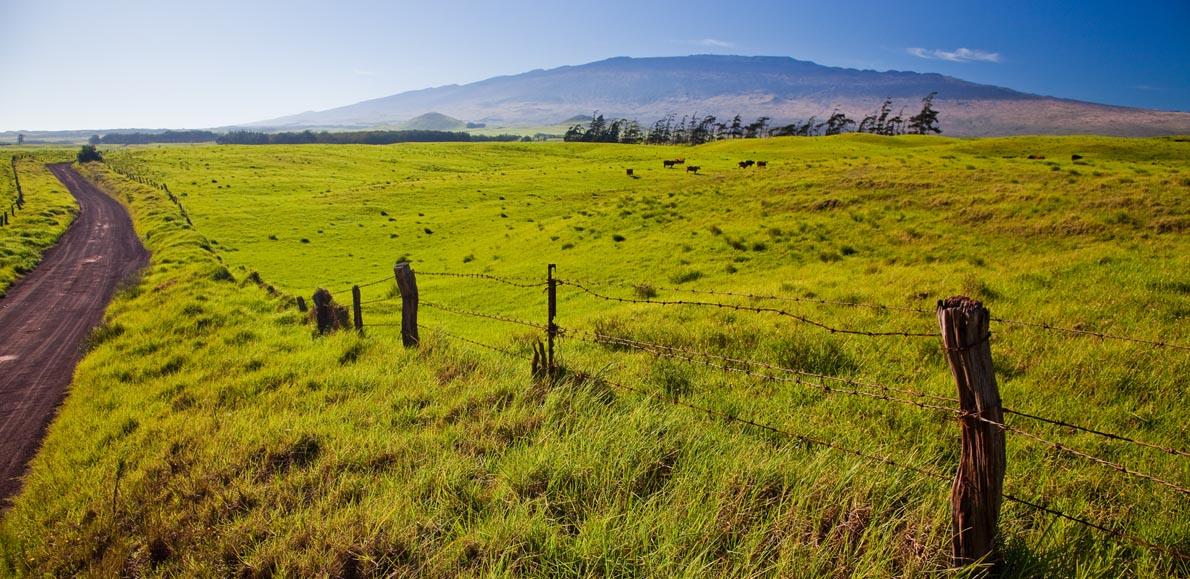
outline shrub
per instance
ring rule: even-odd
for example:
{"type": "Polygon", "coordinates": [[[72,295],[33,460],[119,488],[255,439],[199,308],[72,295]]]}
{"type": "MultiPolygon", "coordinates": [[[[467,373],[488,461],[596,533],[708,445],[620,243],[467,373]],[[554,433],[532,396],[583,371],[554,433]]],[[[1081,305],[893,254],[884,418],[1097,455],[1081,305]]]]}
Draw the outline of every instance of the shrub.
{"type": "Polygon", "coordinates": [[[81,147],[77,155],[77,159],[79,163],[102,162],[103,160],[101,155],[94,145],[88,144],[81,147]]]}

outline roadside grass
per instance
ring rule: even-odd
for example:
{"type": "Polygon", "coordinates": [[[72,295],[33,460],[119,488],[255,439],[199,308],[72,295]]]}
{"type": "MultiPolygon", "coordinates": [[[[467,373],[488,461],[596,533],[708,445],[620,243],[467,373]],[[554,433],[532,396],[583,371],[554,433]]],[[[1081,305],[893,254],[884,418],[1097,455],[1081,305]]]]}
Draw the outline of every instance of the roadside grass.
{"type": "MultiPolygon", "coordinates": [[[[772,139],[683,148],[548,144],[244,147],[137,147],[105,152],[113,167],[168,183],[195,223],[190,229],[162,193],[92,168],[88,174],[126,199],[154,260],[144,279],[114,302],[22,492],[0,526],[4,570],[20,574],[465,575],[757,575],[902,576],[943,570],[949,543],[948,484],[670,405],[684,401],[948,475],[958,460],[957,427],[947,416],[667,360],[563,337],[560,350],[569,378],[551,388],[528,380],[531,330],[422,307],[425,324],[525,353],[513,361],[426,330],[416,352],[400,347],[395,301],[365,305],[366,333],[315,338],[290,298],[322,286],[336,290],[391,275],[393,261],[410,257],[415,270],[544,277],[545,263],[558,263],[561,278],[621,282],[595,290],[624,298],[690,299],[672,286],[930,308],[936,298],[963,293],[986,301],[995,316],[1190,343],[1187,145],[1170,139],[1038,138],[962,140],[850,137],[835,139],[772,139]],[[661,168],[660,159],[681,156],[704,168],[698,176],[661,168]],[[769,160],[769,169],[740,171],[735,161],[769,160]],[[274,296],[249,279],[252,271],[282,293],[274,296]],[[613,381],[656,394],[648,397],[612,388],[613,381]]],[[[1185,393],[1190,357],[1177,351],[993,325],[993,348],[1004,405],[1179,448],[1187,448],[1185,393]]],[[[936,338],[853,338],[764,314],[603,302],[564,284],[558,324],[947,395],[954,390],[936,338]]],[[[1176,493],[1009,435],[1007,491],[1183,550],[1190,539],[1190,503],[1176,493]]],[[[1185,575],[1184,563],[1009,503],[1001,519],[1008,575],[1185,575]]],[[[544,323],[545,299],[540,290],[422,275],[422,300],[544,323]]],[[[931,314],[701,296],[743,304],[774,305],[837,327],[932,331],[931,314]]],[[[1186,461],[1158,452],[1022,423],[1047,437],[1178,482],[1190,478],[1186,461]]],[[[395,296],[391,283],[364,288],[365,300],[395,296]]]]}
{"type": "Polygon", "coordinates": [[[34,268],[40,260],[42,253],[56,242],[69,226],[78,210],[77,204],[67,190],[45,167],[46,163],[70,161],[69,151],[50,149],[15,150],[0,151],[0,172],[5,176],[0,181],[0,211],[9,211],[17,196],[10,160],[13,155],[28,155],[17,162],[22,187],[25,193],[25,206],[14,215],[10,215],[9,225],[0,227],[0,299],[17,279],[34,268]]]}

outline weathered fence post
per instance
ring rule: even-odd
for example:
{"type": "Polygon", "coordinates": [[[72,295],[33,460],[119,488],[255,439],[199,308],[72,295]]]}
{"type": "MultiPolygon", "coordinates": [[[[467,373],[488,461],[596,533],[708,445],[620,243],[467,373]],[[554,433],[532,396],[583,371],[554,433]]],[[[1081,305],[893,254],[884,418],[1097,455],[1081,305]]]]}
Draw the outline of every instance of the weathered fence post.
{"type": "Polygon", "coordinates": [[[952,563],[956,567],[979,563],[995,569],[1000,562],[996,544],[998,519],[1001,505],[1003,481],[1006,466],[1005,433],[1001,428],[987,421],[1003,424],[1001,402],[994,374],[990,345],[989,312],[980,302],[960,296],[938,302],[937,315],[941,330],[944,351],[957,385],[960,406],[961,452],[959,467],[952,488],[952,563]]]}
{"type": "Polygon", "coordinates": [[[334,329],[336,322],[336,317],[334,309],[332,296],[328,290],[320,288],[313,295],[313,299],[315,315],[318,330],[320,334],[324,334],[328,333],[334,329]]]}
{"type": "Polygon", "coordinates": [[[306,302],[304,298],[299,295],[296,299],[297,307],[301,313],[307,313],[308,309],[306,302]]]}
{"type": "Polygon", "coordinates": [[[353,305],[353,317],[354,327],[357,332],[363,334],[363,326],[361,300],[361,293],[358,285],[353,285],[352,289],[353,305]]]}
{"type": "Polygon", "coordinates": [[[417,347],[420,341],[418,331],[417,315],[418,303],[418,292],[414,273],[408,262],[398,262],[394,267],[396,282],[402,298],[402,321],[401,330],[404,347],[417,347]]]}
{"type": "Polygon", "coordinates": [[[17,193],[17,203],[19,206],[23,206],[23,190],[19,178],[19,176],[16,165],[16,156],[10,158],[13,172],[15,186],[17,193]]]}
{"type": "Polygon", "coordinates": [[[547,327],[548,347],[547,368],[549,377],[552,379],[556,377],[557,368],[555,354],[555,340],[558,329],[555,321],[557,310],[556,290],[557,286],[557,281],[554,275],[557,264],[548,264],[547,271],[548,307],[548,323],[547,327]]]}

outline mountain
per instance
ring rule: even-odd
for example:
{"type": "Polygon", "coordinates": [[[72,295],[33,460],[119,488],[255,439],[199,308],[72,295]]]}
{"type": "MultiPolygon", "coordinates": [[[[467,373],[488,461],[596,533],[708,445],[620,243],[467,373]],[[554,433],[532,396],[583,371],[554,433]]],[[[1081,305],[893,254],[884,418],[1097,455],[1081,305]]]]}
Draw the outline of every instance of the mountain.
{"type": "Polygon", "coordinates": [[[586,64],[498,77],[464,85],[451,85],[407,92],[332,109],[306,113],[255,123],[251,126],[284,129],[311,127],[364,127],[401,124],[426,113],[484,122],[491,126],[529,126],[553,124],[576,115],[589,116],[595,109],[610,117],[630,117],[648,123],[669,113],[708,115],[729,118],[739,113],[747,120],[764,115],[780,124],[814,116],[825,119],[835,107],[858,119],[877,108],[885,97],[894,98],[896,108],[916,112],[921,97],[937,91],[936,105],[946,135],[1068,134],[1087,133],[1135,136],[1190,133],[1190,113],[1136,109],[1041,96],[931,73],[861,70],[824,66],[787,57],[697,55],[681,57],[636,58],[620,57],[586,64]]]}
{"type": "Polygon", "coordinates": [[[436,112],[430,112],[418,116],[399,124],[400,129],[411,130],[457,131],[466,129],[467,125],[464,121],[436,112]]]}

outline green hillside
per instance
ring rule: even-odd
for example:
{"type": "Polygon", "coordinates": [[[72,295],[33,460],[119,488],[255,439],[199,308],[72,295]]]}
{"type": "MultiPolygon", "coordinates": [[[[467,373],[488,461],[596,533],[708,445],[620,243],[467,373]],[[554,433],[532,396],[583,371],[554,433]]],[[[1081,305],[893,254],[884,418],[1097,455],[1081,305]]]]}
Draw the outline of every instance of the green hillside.
{"type": "Polygon", "coordinates": [[[51,246],[68,227],[77,211],[77,205],[71,195],[43,165],[47,163],[69,161],[72,155],[64,150],[28,148],[0,152],[0,212],[7,213],[7,225],[0,227],[0,298],[4,295],[10,285],[22,275],[32,270],[40,260],[42,252],[51,246]],[[24,205],[17,207],[17,177],[24,192],[24,205]],[[15,155],[18,159],[13,166],[12,159],[15,155]],[[16,179],[13,174],[14,167],[18,174],[16,179]]]}
{"type": "MultiPolygon", "coordinates": [[[[127,200],[154,262],[139,285],[119,296],[76,373],[75,384],[20,495],[0,525],[0,570],[31,575],[330,575],[901,576],[945,570],[950,543],[949,481],[959,459],[958,428],[953,414],[844,391],[888,385],[934,401],[956,396],[932,315],[936,300],[961,293],[982,300],[997,318],[1066,328],[1067,332],[996,322],[990,340],[1004,406],[1183,451],[1189,446],[1185,396],[1190,340],[1190,143],[1176,139],[1028,138],[970,139],[853,136],[720,142],[694,148],[560,143],[131,147],[106,152],[109,168],[88,168],[90,176],[127,200]],[[293,302],[322,286],[349,304],[352,284],[362,285],[365,332],[318,337],[293,302]],[[557,264],[562,380],[551,384],[530,378],[531,345],[544,334],[534,326],[546,323],[546,297],[540,284],[550,263],[557,264]],[[402,348],[392,264],[408,259],[419,276],[422,346],[402,348]],[[194,225],[158,190],[134,183],[113,171],[166,183],[194,225]],[[710,354],[694,363],[644,343],[710,354]],[[615,299],[714,302],[727,307],[624,302],[615,299]],[[663,168],[675,156],[701,169],[663,168]],[[767,168],[737,168],[744,159],[767,161],[767,168]]],[[[1014,417],[1008,422],[1062,448],[1009,432],[1006,492],[1126,534],[1140,544],[1012,502],[1000,518],[1007,576],[1168,576],[1190,574],[1187,564],[1142,543],[1186,551],[1190,541],[1189,465],[1182,455],[1014,417]],[[1063,450],[1066,446],[1160,480],[1143,479],[1063,450]]]]}

